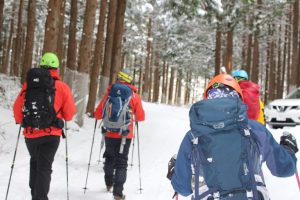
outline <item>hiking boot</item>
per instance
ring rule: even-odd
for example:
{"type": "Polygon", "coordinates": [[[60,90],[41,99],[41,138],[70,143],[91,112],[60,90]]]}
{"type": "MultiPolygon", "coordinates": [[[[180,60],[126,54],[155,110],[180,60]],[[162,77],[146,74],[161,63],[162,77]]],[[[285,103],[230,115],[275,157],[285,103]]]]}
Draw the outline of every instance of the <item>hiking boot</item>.
{"type": "Polygon", "coordinates": [[[114,195],[114,200],[125,200],[125,195],[120,196],[118,195],[114,195]]]}
{"type": "Polygon", "coordinates": [[[106,186],[107,193],[108,192],[112,192],[112,190],[113,186],[106,186]]]}

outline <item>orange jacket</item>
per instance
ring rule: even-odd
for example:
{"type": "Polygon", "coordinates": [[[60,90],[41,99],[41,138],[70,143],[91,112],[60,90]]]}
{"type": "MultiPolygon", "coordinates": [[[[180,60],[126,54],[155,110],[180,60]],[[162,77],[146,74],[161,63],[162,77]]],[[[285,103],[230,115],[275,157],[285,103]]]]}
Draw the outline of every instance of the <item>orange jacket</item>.
{"type": "MultiPolygon", "coordinates": [[[[131,88],[133,92],[132,99],[131,97],[130,105],[132,109],[132,112],[135,117],[135,121],[144,121],[145,119],[145,115],[140,96],[136,93],[137,89],[132,85],[123,82],[119,82],[117,83],[125,84],[131,88]]],[[[109,86],[106,93],[97,107],[94,113],[95,118],[99,120],[100,119],[102,119],[103,110],[109,93],[111,88],[111,86],[109,86]]],[[[107,132],[106,135],[106,137],[115,138],[121,138],[122,136],[117,132],[107,132]]],[[[129,126],[130,131],[127,137],[129,139],[133,138],[133,132],[134,122],[133,117],[131,123],[129,126]]]]}
{"type": "MultiPolygon", "coordinates": [[[[72,120],[76,110],[75,105],[71,91],[67,84],[59,80],[59,76],[57,70],[49,70],[51,75],[55,80],[56,78],[55,85],[55,86],[54,108],[57,113],[57,117],[60,119],[65,119],[63,120],[68,121],[72,120]]],[[[22,112],[27,85],[25,82],[19,94],[16,99],[13,107],[14,115],[15,120],[17,124],[21,124],[23,119],[23,112],[22,112]]],[[[55,127],[51,127],[51,131],[50,133],[45,131],[46,130],[31,129],[31,127],[27,127],[29,128],[24,129],[23,133],[26,138],[36,138],[51,135],[61,136],[62,134],[62,129],[61,129],[55,127]]]]}

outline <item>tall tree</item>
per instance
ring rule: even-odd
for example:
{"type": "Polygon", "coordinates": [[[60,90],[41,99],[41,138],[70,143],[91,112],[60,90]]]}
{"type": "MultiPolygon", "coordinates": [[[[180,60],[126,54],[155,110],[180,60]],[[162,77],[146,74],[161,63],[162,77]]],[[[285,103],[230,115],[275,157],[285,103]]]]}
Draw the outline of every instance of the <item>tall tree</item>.
{"type": "Polygon", "coordinates": [[[64,36],[65,30],[64,26],[65,16],[65,8],[66,0],[61,0],[60,13],[59,28],[58,26],[59,32],[60,34],[58,35],[57,44],[57,54],[60,59],[60,69],[59,67],[60,76],[62,80],[64,79],[65,65],[65,49],[64,36]]]}
{"type": "Polygon", "coordinates": [[[174,67],[171,67],[171,74],[169,87],[169,91],[168,100],[169,104],[172,104],[173,102],[173,98],[174,82],[175,72],[176,72],[174,67]]]}
{"type": "Polygon", "coordinates": [[[111,84],[116,81],[117,74],[121,68],[121,61],[122,55],[121,57],[122,42],[124,25],[124,21],[126,6],[127,0],[118,0],[117,12],[116,19],[115,27],[113,44],[112,57],[110,72],[110,84],[111,84]]]}
{"type": "Polygon", "coordinates": [[[17,29],[15,41],[16,42],[15,44],[13,61],[13,65],[12,70],[13,70],[12,74],[16,76],[19,76],[20,66],[21,60],[20,62],[22,51],[21,51],[23,32],[23,16],[24,4],[24,0],[20,0],[19,6],[18,19],[17,29]]]}
{"type": "Polygon", "coordinates": [[[29,0],[28,6],[27,19],[27,27],[26,42],[24,54],[24,61],[22,69],[21,82],[22,83],[24,83],[26,78],[27,71],[32,67],[32,62],[34,46],[35,31],[36,17],[36,0],[29,0]]]}
{"type": "Polygon", "coordinates": [[[48,5],[48,12],[46,21],[45,30],[44,41],[43,52],[52,52],[57,53],[57,43],[59,34],[62,34],[60,33],[59,32],[60,16],[61,4],[61,0],[49,0],[48,5]]]}
{"type": "Polygon", "coordinates": [[[15,33],[15,20],[17,12],[16,11],[16,6],[17,6],[16,2],[12,2],[12,16],[10,20],[10,24],[9,33],[7,44],[5,47],[6,48],[3,60],[3,65],[1,71],[1,73],[8,74],[9,72],[10,66],[9,62],[10,58],[10,51],[13,45],[12,46],[13,40],[13,36],[15,33]]]}
{"type": "Polygon", "coordinates": [[[259,71],[260,53],[259,49],[260,45],[259,41],[260,27],[260,23],[259,25],[261,11],[260,11],[262,8],[262,0],[257,0],[257,4],[258,14],[257,14],[255,19],[257,24],[255,28],[254,35],[253,53],[253,58],[251,70],[250,75],[251,73],[251,80],[256,83],[258,82],[259,78],[259,71]]]}
{"type": "Polygon", "coordinates": [[[76,38],[77,28],[77,18],[78,8],[78,4],[77,0],[71,0],[71,9],[70,16],[69,35],[68,40],[67,59],[66,70],[64,79],[67,84],[72,88],[73,88],[73,81],[77,67],[77,59],[76,61],[77,55],[77,42],[76,38]]]}
{"type": "Polygon", "coordinates": [[[226,50],[226,56],[225,65],[227,73],[229,73],[230,74],[232,70],[233,60],[232,61],[233,51],[233,28],[230,28],[227,33],[227,37],[226,50]]]}
{"type": "MultiPolygon", "coordinates": [[[[0,1],[0,52],[2,52],[2,54],[0,54],[0,66],[2,66],[1,65],[3,62],[3,46],[4,42],[2,41],[4,41],[2,37],[2,33],[3,21],[3,16],[4,4],[4,0],[0,1]]],[[[0,67],[0,71],[1,71],[1,67],[0,67]]]]}
{"type": "Polygon", "coordinates": [[[109,10],[107,22],[107,26],[106,37],[105,48],[103,65],[101,73],[100,86],[99,94],[101,98],[102,97],[103,97],[109,84],[110,72],[112,58],[112,54],[114,35],[116,19],[116,14],[117,10],[118,0],[110,0],[109,5],[109,10]]]}
{"type": "Polygon", "coordinates": [[[298,46],[299,28],[299,1],[295,1],[293,5],[293,20],[292,24],[293,28],[292,45],[292,70],[290,84],[290,89],[292,89],[296,87],[297,83],[298,65],[298,46]]]}
{"type": "Polygon", "coordinates": [[[220,71],[221,65],[221,49],[222,41],[221,43],[222,39],[222,33],[219,29],[218,27],[216,30],[216,36],[215,34],[216,39],[215,46],[215,75],[218,75],[220,71]]]}
{"type": "Polygon", "coordinates": [[[143,93],[142,97],[144,100],[148,100],[150,96],[150,74],[150,65],[152,53],[151,51],[152,47],[152,20],[150,16],[148,23],[148,30],[147,43],[147,47],[146,49],[147,53],[145,61],[145,71],[144,76],[143,93]]]}
{"type": "Polygon", "coordinates": [[[87,113],[90,113],[90,115],[93,115],[94,110],[95,106],[97,92],[98,84],[99,72],[102,64],[103,52],[102,50],[103,48],[104,33],[106,14],[107,0],[101,0],[101,4],[100,11],[98,29],[97,36],[94,53],[94,60],[91,72],[90,88],[88,101],[87,108],[87,113]]]}
{"type": "Polygon", "coordinates": [[[80,102],[76,105],[77,115],[77,122],[79,126],[82,126],[84,122],[83,119],[83,115],[85,114],[86,104],[86,97],[88,93],[89,72],[91,61],[92,50],[93,34],[95,22],[95,17],[97,5],[97,0],[88,0],[86,3],[86,8],[84,18],[84,23],[82,35],[82,39],[80,43],[79,51],[78,66],[78,71],[76,79],[77,80],[76,85],[76,93],[78,94],[75,98],[76,102],[80,102]]]}

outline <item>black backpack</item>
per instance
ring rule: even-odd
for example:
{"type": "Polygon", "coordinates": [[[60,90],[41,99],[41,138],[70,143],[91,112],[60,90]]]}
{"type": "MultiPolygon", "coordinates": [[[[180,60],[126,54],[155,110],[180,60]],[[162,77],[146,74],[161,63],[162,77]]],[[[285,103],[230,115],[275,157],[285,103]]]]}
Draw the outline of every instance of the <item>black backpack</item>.
{"type": "Polygon", "coordinates": [[[63,128],[63,121],[57,118],[54,108],[55,84],[55,80],[51,76],[49,70],[41,68],[33,68],[28,71],[27,76],[27,88],[25,96],[23,111],[23,117],[24,115],[22,126],[25,128],[30,127],[36,129],[45,129],[54,126],[59,128],[63,128]]]}

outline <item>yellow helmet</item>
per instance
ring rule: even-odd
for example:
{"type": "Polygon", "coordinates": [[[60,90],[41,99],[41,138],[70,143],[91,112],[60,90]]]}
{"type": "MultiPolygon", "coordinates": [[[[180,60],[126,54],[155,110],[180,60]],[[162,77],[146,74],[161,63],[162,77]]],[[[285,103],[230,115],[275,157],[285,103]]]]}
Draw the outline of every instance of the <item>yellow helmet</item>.
{"type": "Polygon", "coordinates": [[[126,71],[120,71],[117,76],[118,76],[118,79],[119,81],[123,81],[131,84],[133,80],[133,78],[130,74],[125,72],[126,71]]]}

